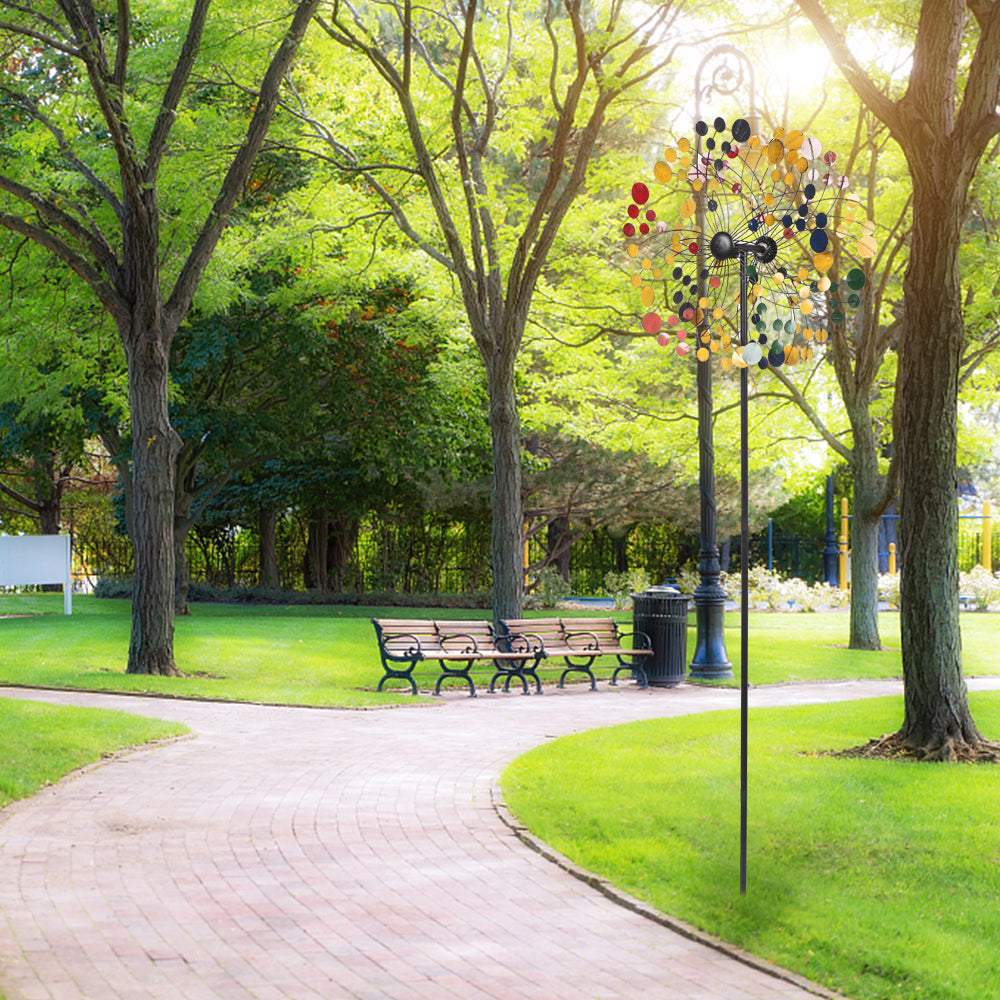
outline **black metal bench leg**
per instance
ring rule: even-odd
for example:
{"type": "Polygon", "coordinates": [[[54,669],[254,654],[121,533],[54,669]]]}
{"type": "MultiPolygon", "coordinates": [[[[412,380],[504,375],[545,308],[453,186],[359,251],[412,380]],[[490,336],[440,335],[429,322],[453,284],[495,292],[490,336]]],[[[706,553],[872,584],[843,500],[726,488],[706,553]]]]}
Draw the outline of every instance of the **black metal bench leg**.
{"type": "Polygon", "coordinates": [[[413,661],[407,669],[400,671],[384,665],[384,676],[381,678],[377,687],[377,692],[382,693],[385,682],[390,679],[396,679],[405,680],[411,685],[411,692],[414,696],[418,694],[418,688],[412,676],[412,672],[416,665],[417,661],[413,661]]]}
{"type": "Polygon", "coordinates": [[[617,686],[617,675],[623,671],[630,671],[640,688],[648,688],[649,684],[645,671],[641,665],[627,664],[623,663],[614,669],[609,683],[613,686],[617,686]]]}
{"type": "Polygon", "coordinates": [[[504,677],[503,692],[509,692],[511,680],[516,678],[522,683],[522,695],[530,694],[529,686],[526,679],[520,670],[505,670],[497,670],[491,679],[490,684],[490,688],[491,694],[495,689],[495,682],[504,677]]]}
{"type": "Polygon", "coordinates": [[[573,672],[581,672],[585,674],[590,678],[591,690],[597,690],[596,679],[590,665],[574,665],[567,660],[567,665],[562,672],[557,687],[564,688],[564,682],[567,675],[573,672]]]}
{"type": "Polygon", "coordinates": [[[467,683],[469,690],[469,697],[473,698],[477,697],[477,693],[475,685],[470,673],[472,664],[467,665],[462,669],[456,669],[448,668],[442,660],[441,669],[441,675],[439,676],[434,689],[434,695],[439,697],[442,683],[445,679],[456,677],[462,679],[467,683]]]}

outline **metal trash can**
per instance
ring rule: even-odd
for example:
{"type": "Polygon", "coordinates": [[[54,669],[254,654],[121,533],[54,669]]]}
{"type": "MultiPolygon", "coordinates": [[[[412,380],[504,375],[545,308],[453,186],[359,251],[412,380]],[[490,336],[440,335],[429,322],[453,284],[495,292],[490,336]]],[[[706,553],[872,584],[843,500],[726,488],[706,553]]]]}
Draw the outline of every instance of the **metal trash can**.
{"type": "Polygon", "coordinates": [[[650,639],[653,656],[644,658],[643,663],[650,685],[672,687],[681,684],[685,679],[687,660],[687,620],[688,598],[671,587],[653,587],[640,594],[633,595],[633,629],[645,633],[650,639]]]}

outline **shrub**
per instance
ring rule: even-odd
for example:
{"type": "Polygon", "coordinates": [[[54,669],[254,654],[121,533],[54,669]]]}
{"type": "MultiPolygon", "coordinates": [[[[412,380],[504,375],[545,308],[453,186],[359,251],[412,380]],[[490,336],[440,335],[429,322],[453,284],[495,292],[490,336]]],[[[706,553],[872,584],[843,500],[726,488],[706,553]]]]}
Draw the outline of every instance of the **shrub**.
{"type": "Polygon", "coordinates": [[[571,591],[571,584],[563,578],[556,567],[551,565],[543,568],[536,575],[534,592],[540,607],[554,607],[557,603],[570,595],[571,591]]]}
{"type": "Polygon", "coordinates": [[[893,607],[898,608],[900,596],[900,580],[898,572],[893,574],[880,574],[878,582],[878,587],[879,599],[888,603],[893,607]]]}
{"type": "Polygon", "coordinates": [[[603,588],[605,595],[612,598],[616,609],[626,609],[632,606],[631,595],[642,592],[649,588],[651,583],[649,575],[644,569],[621,572],[610,571],[605,574],[603,588]]]}
{"type": "Polygon", "coordinates": [[[1000,579],[980,565],[976,565],[968,573],[960,573],[960,593],[972,595],[977,611],[987,611],[990,606],[1000,603],[1000,579]]]}
{"type": "MultiPolygon", "coordinates": [[[[297,606],[320,605],[359,605],[383,607],[449,608],[460,609],[486,609],[491,607],[491,596],[488,592],[460,594],[450,593],[403,593],[391,591],[371,591],[361,592],[350,590],[339,592],[281,590],[273,588],[237,586],[222,588],[199,581],[192,581],[188,594],[189,603],[211,603],[297,606]]],[[[132,599],[132,580],[101,577],[93,589],[94,596],[101,598],[132,599]]]]}
{"type": "Polygon", "coordinates": [[[700,575],[697,566],[691,563],[687,563],[679,572],[677,576],[677,588],[684,594],[691,595],[700,584],[700,575]]]}

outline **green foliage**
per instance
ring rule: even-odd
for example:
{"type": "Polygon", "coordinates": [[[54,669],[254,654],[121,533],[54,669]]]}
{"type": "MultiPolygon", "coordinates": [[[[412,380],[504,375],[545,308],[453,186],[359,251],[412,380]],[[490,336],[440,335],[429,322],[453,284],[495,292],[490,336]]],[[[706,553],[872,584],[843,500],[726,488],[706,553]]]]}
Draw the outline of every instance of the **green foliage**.
{"type": "Polygon", "coordinates": [[[535,575],[534,588],[534,593],[540,606],[544,608],[552,608],[571,594],[571,585],[569,581],[565,580],[556,567],[551,565],[543,568],[535,575]]]}
{"type": "Polygon", "coordinates": [[[624,572],[610,571],[605,575],[603,593],[613,599],[615,609],[629,609],[632,605],[632,595],[642,593],[650,587],[651,581],[648,573],[643,569],[624,572]]]}

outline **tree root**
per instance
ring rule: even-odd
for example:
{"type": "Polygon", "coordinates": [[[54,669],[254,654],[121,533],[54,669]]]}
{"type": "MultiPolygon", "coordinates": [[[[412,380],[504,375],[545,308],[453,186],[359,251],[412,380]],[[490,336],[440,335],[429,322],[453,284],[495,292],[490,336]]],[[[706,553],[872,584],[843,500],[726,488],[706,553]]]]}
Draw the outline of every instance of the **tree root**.
{"type": "Polygon", "coordinates": [[[875,738],[863,745],[839,751],[829,751],[825,756],[887,760],[909,760],[925,762],[1000,763],[1000,742],[983,740],[973,744],[946,734],[926,745],[916,746],[904,741],[899,732],[875,738]]]}

